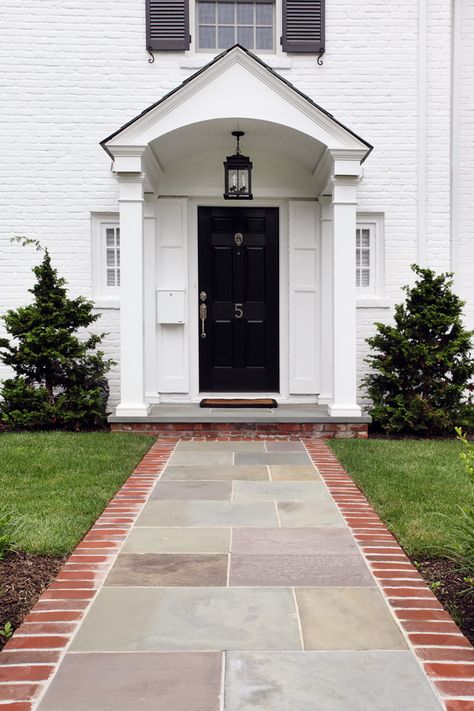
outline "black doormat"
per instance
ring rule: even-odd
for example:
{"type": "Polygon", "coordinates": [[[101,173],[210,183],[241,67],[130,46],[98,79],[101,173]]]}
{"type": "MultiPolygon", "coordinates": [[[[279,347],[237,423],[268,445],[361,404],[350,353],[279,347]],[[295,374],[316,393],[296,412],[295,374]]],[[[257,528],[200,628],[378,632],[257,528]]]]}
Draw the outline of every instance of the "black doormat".
{"type": "Polygon", "coordinates": [[[243,398],[239,399],[233,398],[206,398],[200,401],[200,408],[277,408],[278,406],[277,401],[271,398],[247,399],[243,398]]]}

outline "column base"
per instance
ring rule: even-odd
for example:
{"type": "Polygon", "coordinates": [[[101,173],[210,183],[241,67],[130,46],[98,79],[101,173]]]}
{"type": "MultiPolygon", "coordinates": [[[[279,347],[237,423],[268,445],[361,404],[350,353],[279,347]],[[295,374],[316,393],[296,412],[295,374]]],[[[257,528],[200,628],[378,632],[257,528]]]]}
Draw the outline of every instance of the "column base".
{"type": "Polygon", "coordinates": [[[362,415],[362,411],[360,407],[356,404],[328,404],[328,410],[330,417],[359,417],[362,415]]]}
{"type": "Polygon", "coordinates": [[[120,403],[117,407],[115,411],[116,416],[131,417],[144,417],[148,415],[152,406],[144,403],[138,404],[134,404],[120,403]]]}

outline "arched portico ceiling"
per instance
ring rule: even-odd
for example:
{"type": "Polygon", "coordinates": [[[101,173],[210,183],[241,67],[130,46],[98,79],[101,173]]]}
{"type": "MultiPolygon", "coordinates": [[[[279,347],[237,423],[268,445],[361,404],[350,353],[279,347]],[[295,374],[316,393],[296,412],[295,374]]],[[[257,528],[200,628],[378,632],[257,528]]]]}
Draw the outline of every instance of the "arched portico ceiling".
{"type": "Polygon", "coordinates": [[[354,152],[363,161],[372,149],[370,145],[280,76],[252,53],[237,45],[220,55],[174,90],[100,143],[112,157],[124,154],[124,148],[130,156],[134,147],[141,149],[164,136],[184,127],[218,119],[227,119],[235,123],[248,120],[278,124],[303,134],[330,150],[354,152]]]}

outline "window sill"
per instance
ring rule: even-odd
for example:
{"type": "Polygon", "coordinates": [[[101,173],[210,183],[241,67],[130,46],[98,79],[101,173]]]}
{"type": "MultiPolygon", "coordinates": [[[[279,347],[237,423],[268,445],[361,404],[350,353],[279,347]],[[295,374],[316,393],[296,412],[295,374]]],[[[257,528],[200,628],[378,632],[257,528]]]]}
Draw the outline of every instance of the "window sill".
{"type": "Polygon", "coordinates": [[[392,306],[392,302],[388,299],[375,296],[365,297],[359,295],[356,299],[356,308],[389,308],[392,306]]]}
{"type": "MultiPolygon", "coordinates": [[[[197,70],[202,68],[214,59],[220,52],[220,50],[213,54],[191,53],[180,60],[180,68],[191,69],[197,70]]],[[[284,56],[269,53],[257,55],[263,62],[273,69],[277,70],[286,69],[291,69],[292,65],[292,60],[284,56]]]]}
{"type": "Polygon", "coordinates": [[[119,297],[110,297],[108,298],[98,298],[94,299],[94,304],[95,308],[102,309],[120,309],[120,301],[119,297]]]}

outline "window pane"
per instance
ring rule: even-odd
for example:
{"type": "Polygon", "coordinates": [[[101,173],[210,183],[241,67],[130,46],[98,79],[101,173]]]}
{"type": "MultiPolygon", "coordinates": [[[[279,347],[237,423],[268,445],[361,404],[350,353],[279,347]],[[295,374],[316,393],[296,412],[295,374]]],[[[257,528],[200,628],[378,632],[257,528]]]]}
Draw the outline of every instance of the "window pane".
{"type": "Polygon", "coordinates": [[[235,32],[233,27],[224,27],[218,27],[218,48],[223,49],[227,48],[231,46],[235,43],[235,32]]]}
{"type": "Polygon", "coordinates": [[[256,29],[256,49],[267,50],[273,49],[273,27],[267,27],[263,28],[258,26],[256,29]]]}
{"type": "Polygon", "coordinates": [[[370,265],[370,254],[368,250],[362,250],[361,253],[362,260],[361,261],[361,265],[367,267],[371,266],[370,265]]]}
{"type": "Polygon", "coordinates": [[[256,3],[256,25],[264,25],[273,26],[273,5],[265,3],[256,3]]]}
{"type": "Polygon", "coordinates": [[[254,25],[254,3],[237,3],[237,23],[241,25],[254,25]]]}
{"type": "Polygon", "coordinates": [[[199,20],[199,24],[215,24],[216,18],[216,3],[199,2],[198,4],[199,12],[198,16],[199,20]]]}
{"type": "Polygon", "coordinates": [[[370,273],[368,269],[364,269],[362,270],[361,271],[361,284],[359,284],[363,287],[367,287],[370,286],[370,273]]]}
{"type": "Polygon", "coordinates": [[[237,27],[237,42],[243,46],[249,49],[254,49],[254,31],[252,27],[237,27]]]}
{"type": "Polygon", "coordinates": [[[235,24],[235,7],[234,3],[224,2],[226,3],[218,3],[218,24],[235,24]]]}
{"type": "Polygon", "coordinates": [[[113,269],[107,269],[107,286],[114,286],[116,285],[115,274],[115,270],[113,269]]]}
{"type": "Polygon", "coordinates": [[[120,228],[116,228],[116,244],[119,245],[120,245],[120,228]]]}
{"type": "Polygon", "coordinates": [[[114,246],[115,243],[114,228],[106,228],[106,242],[107,246],[114,246]]]}
{"type": "Polygon", "coordinates": [[[212,49],[216,47],[216,41],[215,39],[216,35],[216,31],[215,27],[203,26],[199,26],[199,44],[200,48],[205,49],[212,49]]]}
{"type": "Polygon", "coordinates": [[[112,267],[115,266],[115,250],[113,249],[107,249],[106,262],[108,267],[112,267]]]}

